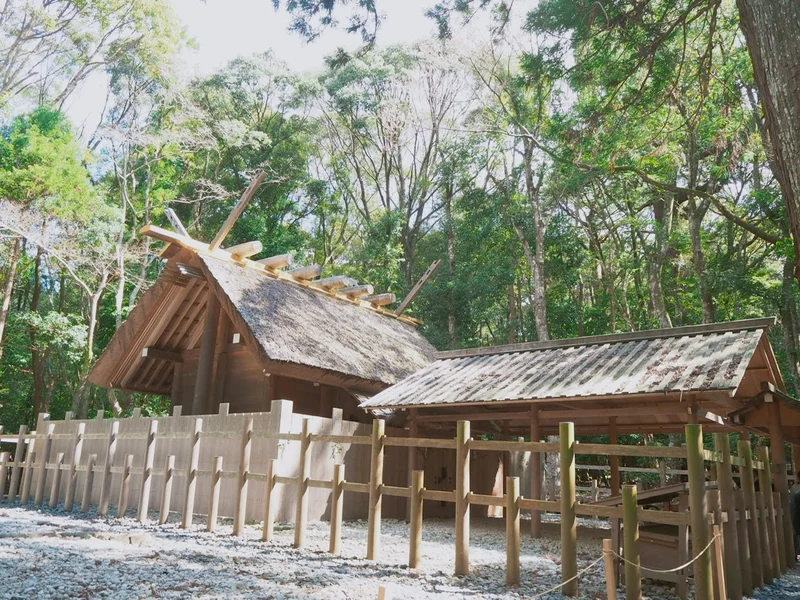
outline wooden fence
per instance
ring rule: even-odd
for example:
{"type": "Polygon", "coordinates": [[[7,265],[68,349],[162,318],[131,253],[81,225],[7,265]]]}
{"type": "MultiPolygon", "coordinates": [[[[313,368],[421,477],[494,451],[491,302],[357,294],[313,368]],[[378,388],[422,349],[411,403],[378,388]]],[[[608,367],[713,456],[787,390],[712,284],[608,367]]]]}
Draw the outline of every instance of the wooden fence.
{"type": "MultiPolygon", "coordinates": [[[[381,521],[387,507],[409,509],[409,567],[420,567],[425,500],[455,505],[455,574],[466,575],[470,570],[469,541],[471,506],[503,506],[506,515],[507,579],[510,586],[520,583],[520,511],[560,513],[562,593],[571,597],[578,593],[577,516],[610,518],[624,523],[626,592],[629,600],[641,598],[641,577],[651,574],[641,563],[638,534],[639,523],[676,525],[691,535],[691,554],[687,546],[683,556],[692,567],[697,600],[737,599],[777,577],[793,565],[795,559],[788,506],[788,487],[784,464],[773,473],[768,447],[759,447],[756,460],[748,441],[739,441],[737,456],[732,455],[727,434],[716,434],[716,451],[702,449],[702,426],[687,425],[685,447],[657,447],[576,443],[573,423],[561,423],[559,442],[472,440],[469,422],[459,421],[456,438],[416,438],[387,435],[384,421],[374,420],[372,427],[353,424],[353,431],[332,433],[319,418],[292,416],[298,431],[281,432],[281,407],[274,404],[271,413],[209,417],[180,417],[193,424],[192,431],[161,431],[159,419],[138,419],[140,432],[123,434],[116,420],[102,433],[90,433],[82,421],[72,434],[56,434],[54,424],[41,419],[35,437],[21,430],[14,461],[4,452],[0,469],[3,488],[10,468],[9,502],[14,502],[19,489],[23,506],[33,493],[36,506],[44,502],[49,477],[49,504],[54,507],[63,496],[65,510],[71,510],[79,493],[83,512],[96,503],[104,516],[115,498],[118,516],[135,503],[139,521],[146,520],[151,500],[157,497],[160,523],[164,523],[171,509],[180,512],[183,527],[188,527],[197,511],[197,482],[206,481],[206,527],[213,532],[220,514],[222,480],[233,480],[233,535],[242,535],[246,518],[255,511],[263,520],[263,540],[272,540],[275,520],[294,521],[294,547],[304,548],[308,520],[321,518],[320,504],[330,522],[330,553],[339,553],[345,507],[365,499],[368,509],[367,560],[381,559],[381,521]],[[576,455],[624,456],[687,460],[689,510],[666,511],[638,507],[635,487],[625,485],[622,507],[578,502],[576,486],[576,455]],[[559,454],[561,493],[558,501],[522,497],[517,477],[507,477],[504,495],[474,493],[470,484],[471,458],[477,452],[520,452],[559,454]],[[404,463],[410,448],[436,449],[455,453],[455,490],[427,489],[423,471],[405,472],[404,463]],[[200,470],[201,452],[214,452],[221,447],[201,448],[211,440],[226,441],[225,453],[210,455],[210,469],[200,470]],[[188,452],[188,465],[178,471],[169,443],[181,443],[188,452]],[[276,452],[257,461],[265,466],[263,473],[252,469],[255,444],[271,442],[259,453],[276,452]],[[716,493],[708,495],[707,463],[714,465],[716,493]],[[96,439],[105,451],[87,455],[83,445],[96,439]],[[131,499],[131,478],[139,474],[138,502],[131,499]],[[173,493],[175,476],[185,476],[182,493],[173,493]],[[203,426],[217,418],[227,425],[226,431],[203,426]],[[137,445],[135,454],[121,452],[122,441],[137,445]],[[161,469],[156,468],[156,442],[162,443],[161,469]],[[231,451],[236,451],[235,469],[225,470],[231,451]],[[250,482],[261,482],[262,494],[254,497],[250,482]],[[70,451],[53,451],[56,442],[65,442],[70,451]],[[21,450],[25,438],[32,442],[24,458],[21,450]],[[241,428],[237,433],[229,430],[235,417],[241,428]],[[349,448],[345,453],[331,453],[330,447],[349,448]],[[330,476],[317,475],[324,466],[330,467],[330,476]],[[735,473],[742,483],[736,492],[735,473]],[[79,485],[78,474],[84,472],[83,485],[79,485]]],[[[689,571],[684,570],[681,577],[685,586],[689,571]]]]}

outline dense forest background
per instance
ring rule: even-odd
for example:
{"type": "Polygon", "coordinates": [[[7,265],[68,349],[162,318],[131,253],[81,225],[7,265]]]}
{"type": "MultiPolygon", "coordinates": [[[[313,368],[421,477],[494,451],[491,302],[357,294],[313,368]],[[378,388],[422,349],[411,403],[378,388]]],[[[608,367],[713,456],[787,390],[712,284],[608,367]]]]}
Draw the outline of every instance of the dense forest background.
{"type": "MultiPolygon", "coordinates": [[[[488,7],[485,41],[468,43],[449,36],[454,16],[444,2],[431,11],[443,35],[404,47],[381,47],[377,21],[356,14],[344,25],[365,37],[363,50],[329,56],[321,73],[294,74],[269,53],[239,58],[209,77],[190,79],[182,73],[180,55],[191,42],[167,3],[156,0],[31,3],[8,0],[0,14],[0,422],[11,429],[45,411],[59,418],[68,410],[128,412],[137,405],[154,414],[164,409],[165,399],[97,390],[84,380],[91,365],[162,268],[157,246],[137,232],[147,222],[169,227],[163,211],[174,208],[194,238],[210,240],[255,171],[265,169],[268,178],[228,239],[229,244],[260,239],[265,256],[290,252],[299,264],[319,263],[327,274],[346,274],[402,297],[434,259],[444,263],[409,311],[424,321],[423,333],[440,349],[562,338],[776,315],[780,323],[770,332],[790,393],[798,393],[798,298],[792,228],[747,43],[734,1],[576,2],[547,0],[524,12],[502,2],[488,7]],[[95,131],[77,130],[62,110],[69,98],[97,71],[107,74],[106,106],[95,131]]],[[[295,28],[312,39],[317,32],[301,13],[295,28]]]]}

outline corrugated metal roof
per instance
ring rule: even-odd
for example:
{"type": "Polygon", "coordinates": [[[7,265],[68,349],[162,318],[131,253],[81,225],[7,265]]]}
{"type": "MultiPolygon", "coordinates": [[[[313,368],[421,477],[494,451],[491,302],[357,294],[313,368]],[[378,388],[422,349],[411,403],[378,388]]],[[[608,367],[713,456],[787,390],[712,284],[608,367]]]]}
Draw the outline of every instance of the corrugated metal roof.
{"type": "Polygon", "coordinates": [[[759,319],[706,326],[567,340],[529,344],[525,349],[518,346],[467,350],[441,354],[437,361],[362,403],[363,408],[379,408],[540,399],[549,399],[689,391],[736,390],[765,330],[775,320],[759,319]]]}

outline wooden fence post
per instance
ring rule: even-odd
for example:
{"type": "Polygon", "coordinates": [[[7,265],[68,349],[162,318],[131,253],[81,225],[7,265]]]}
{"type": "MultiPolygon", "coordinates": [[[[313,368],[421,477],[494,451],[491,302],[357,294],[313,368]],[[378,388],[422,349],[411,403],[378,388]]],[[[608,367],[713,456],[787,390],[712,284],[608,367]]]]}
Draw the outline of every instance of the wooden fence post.
{"type": "Polygon", "coordinates": [[[343,464],[335,464],[332,480],[330,530],[329,553],[333,555],[338,555],[341,547],[341,539],[343,508],[343,485],[345,468],[343,464]]]}
{"type": "Polygon", "coordinates": [[[748,521],[748,537],[750,552],[753,588],[761,588],[764,584],[764,570],[762,564],[762,556],[760,525],[758,514],[758,505],[755,488],[750,440],[738,440],[738,456],[745,461],[745,465],[740,470],[742,488],[745,494],[747,509],[751,515],[748,521]]]}
{"type": "Polygon", "coordinates": [[[369,489],[368,541],[367,546],[367,560],[379,560],[380,552],[380,541],[382,506],[382,493],[384,462],[385,421],[376,418],[373,422],[371,445],[371,463],[369,489]]]}
{"type": "Polygon", "coordinates": [[[764,495],[764,502],[766,509],[767,528],[769,535],[770,548],[772,555],[772,570],[774,578],[779,578],[782,573],[786,571],[787,561],[780,518],[777,514],[772,487],[772,480],[770,450],[767,446],[758,446],[757,454],[764,468],[759,471],[759,486],[764,495]]]}
{"type": "Polygon", "coordinates": [[[274,518],[273,501],[274,481],[275,459],[270,459],[267,461],[266,472],[264,506],[264,521],[262,535],[262,541],[271,541],[274,533],[274,518]]]}
{"type": "Polygon", "coordinates": [[[518,477],[506,477],[506,543],[507,565],[507,584],[511,586],[519,586],[520,580],[520,482],[518,477]]]}
{"type": "Polygon", "coordinates": [[[20,504],[26,507],[29,501],[34,471],[34,467],[36,459],[36,452],[34,452],[32,447],[29,446],[26,456],[26,460],[25,469],[23,475],[23,481],[20,504]]]}
{"type": "Polygon", "coordinates": [[[152,481],[152,474],[154,463],[155,453],[156,437],[158,429],[158,421],[155,419],[151,419],[148,434],[145,445],[142,472],[139,503],[137,514],[137,520],[142,523],[147,522],[152,481]]]}
{"type": "Polygon", "coordinates": [[[14,465],[12,471],[8,495],[8,502],[13,504],[16,501],[19,488],[20,479],[22,472],[22,466],[26,445],[26,437],[28,430],[28,426],[23,424],[19,429],[17,444],[14,457],[14,465]]]}
{"type": "Polygon", "coordinates": [[[214,532],[217,523],[223,464],[223,456],[214,456],[212,463],[209,508],[207,518],[207,532],[214,532]]]}
{"type": "Polygon", "coordinates": [[[253,425],[253,417],[251,416],[245,418],[244,428],[242,434],[240,457],[237,482],[237,491],[233,529],[233,536],[243,536],[245,523],[248,487],[248,480],[250,469],[250,459],[252,443],[253,425]]]}
{"type": "MultiPolygon", "coordinates": [[[[47,464],[50,458],[50,454],[52,446],[52,438],[56,424],[47,421],[47,429],[43,437],[43,447],[40,456],[40,462],[38,466],[38,476],[36,485],[36,489],[34,501],[35,506],[41,506],[44,497],[47,473],[47,464]]],[[[44,419],[40,422],[44,425],[44,419]]]]}
{"type": "Polygon", "coordinates": [[[424,470],[412,470],[411,489],[410,514],[409,522],[410,526],[409,549],[409,567],[415,569],[419,567],[421,559],[422,533],[423,521],[423,510],[424,470]]]}
{"type": "Polygon", "coordinates": [[[78,476],[77,468],[81,459],[83,443],[83,439],[85,431],[85,423],[79,423],[73,441],[73,449],[72,458],[68,475],[66,493],[65,492],[64,511],[69,512],[73,511],[74,498],[77,490],[78,476]]]}
{"type": "MultiPolygon", "coordinates": [[[[689,525],[684,523],[678,526],[678,561],[679,565],[683,565],[689,561],[689,525]]],[[[682,600],[687,600],[688,596],[688,580],[689,566],[677,572],[678,580],[677,578],[676,590],[678,597],[682,600]]],[[[682,493],[678,499],[678,512],[685,514],[689,514],[689,501],[688,494],[682,493]]]]}
{"type": "Polygon", "coordinates": [[[724,546],[726,563],[727,587],[731,600],[742,600],[742,584],[740,570],[739,548],[737,541],[736,506],[730,448],[730,442],[729,435],[725,433],[714,433],[715,447],[722,457],[722,461],[718,466],[718,481],[720,496],[721,508],[727,515],[727,520],[722,526],[725,542],[724,546]]]}
{"type": "Polygon", "coordinates": [[[753,582],[748,534],[747,506],[744,491],[740,490],[736,490],[734,494],[736,510],[736,531],[737,549],[739,556],[738,572],[741,578],[741,586],[743,595],[750,595],[753,590],[753,582]]]}
{"type": "Polygon", "coordinates": [[[159,516],[159,525],[165,524],[169,517],[171,502],[172,489],[174,477],[175,459],[175,455],[168,455],[165,460],[164,472],[161,498],[159,516]]]}
{"type": "Polygon", "coordinates": [[[458,421],[457,426],[456,449],[456,476],[455,519],[455,576],[469,575],[469,554],[470,522],[469,507],[470,477],[470,455],[469,444],[471,437],[469,421],[458,421]]]}
{"type": "MultiPolygon", "coordinates": [[[[534,500],[540,500],[542,495],[542,467],[541,463],[542,457],[541,453],[532,451],[530,457],[531,497],[534,500]]],[[[539,412],[539,407],[532,403],[530,410],[530,436],[532,442],[541,442],[541,434],[539,412]]],[[[535,510],[531,510],[531,535],[535,538],[540,538],[542,534],[541,511],[535,510]]]]}
{"type": "Polygon", "coordinates": [[[712,526],[712,531],[714,539],[714,561],[716,564],[717,579],[716,584],[718,592],[718,596],[720,600],[725,600],[728,596],[727,591],[725,565],[723,557],[723,536],[721,526],[716,524],[712,526]]]}
{"type": "Polygon", "coordinates": [[[699,552],[705,548],[709,541],[708,528],[708,507],[706,494],[702,426],[695,424],[687,424],[685,430],[689,487],[689,494],[691,523],[692,553],[697,557],[694,564],[695,594],[696,600],[713,600],[713,583],[710,576],[711,570],[711,556],[708,550],[697,556],[699,552]]]}
{"type": "Polygon", "coordinates": [[[49,502],[49,507],[52,509],[56,508],[58,504],[58,500],[62,475],[62,469],[64,461],[64,452],[57,453],[54,469],[49,502]]]}
{"type": "Polygon", "coordinates": [[[307,525],[307,515],[309,490],[308,483],[311,467],[309,419],[305,417],[302,421],[302,427],[300,441],[300,448],[297,487],[296,514],[294,536],[294,547],[298,549],[305,547],[305,541],[307,525]]]}
{"type": "Polygon", "coordinates": [[[84,480],[84,484],[81,508],[81,512],[84,513],[88,512],[91,504],[91,497],[94,475],[94,471],[97,460],[97,454],[90,454],[88,458],[86,475],[84,480]]]}
{"type": "Polygon", "coordinates": [[[611,539],[603,539],[603,549],[606,585],[607,596],[608,600],[616,600],[616,577],[614,569],[615,559],[613,552],[613,544],[611,539]]]}
{"type": "Polygon", "coordinates": [[[131,476],[131,472],[134,456],[133,454],[126,455],[124,460],[118,505],[116,513],[116,519],[124,518],[128,507],[130,492],[131,476]]]}
{"type": "Polygon", "coordinates": [[[577,572],[577,531],[576,514],[575,453],[574,423],[569,422],[559,423],[560,463],[561,491],[560,505],[561,509],[562,579],[562,595],[569,596],[577,596],[578,591],[577,572]]]}
{"type": "Polygon", "coordinates": [[[200,450],[200,444],[202,429],[202,419],[198,417],[195,421],[194,431],[190,441],[190,462],[187,469],[185,495],[181,526],[184,530],[192,525],[197,477],[196,473],[198,469],[200,450]]]}
{"type": "Polygon", "coordinates": [[[781,412],[780,403],[775,401],[773,394],[769,393],[764,396],[765,403],[769,405],[770,417],[769,434],[770,442],[773,447],[773,470],[775,491],[779,492],[782,498],[781,505],[787,507],[783,515],[781,526],[784,532],[785,555],[787,562],[787,567],[793,567],[796,561],[796,552],[794,542],[794,532],[790,513],[788,509],[790,502],[790,492],[786,456],[786,448],[785,439],[781,422],[781,412]]]}
{"type": "Polygon", "coordinates": [[[761,548],[763,553],[762,558],[762,564],[764,575],[764,584],[770,584],[775,578],[773,567],[774,560],[775,558],[773,554],[774,548],[771,543],[770,534],[768,527],[767,511],[765,503],[765,494],[761,491],[756,493],[757,509],[759,522],[760,540],[761,548]]]}
{"type": "Polygon", "coordinates": [[[114,420],[111,425],[111,429],[107,441],[105,463],[103,469],[103,476],[101,486],[101,490],[98,513],[99,516],[104,517],[107,515],[110,502],[110,496],[112,480],[111,468],[114,462],[116,452],[117,440],[119,429],[119,420],[114,420]]]}
{"type": "Polygon", "coordinates": [[[624,569],[625,577],[626,600],[641,600],[642,594],[641,569],[641,557],[639,543],[639,528],[637,511],[638,505],[638,488],[634,485],[622,485],[623,516],[624,550],[625,565],[624,569]]]}
{"type": "Polygon", "coordinates": [[[0,455],[0,503],[4,502],[5,489],[5,485],[7,474],[9,470],[9,465],[11,461],[9,452],[2,452],[0,455]]]}

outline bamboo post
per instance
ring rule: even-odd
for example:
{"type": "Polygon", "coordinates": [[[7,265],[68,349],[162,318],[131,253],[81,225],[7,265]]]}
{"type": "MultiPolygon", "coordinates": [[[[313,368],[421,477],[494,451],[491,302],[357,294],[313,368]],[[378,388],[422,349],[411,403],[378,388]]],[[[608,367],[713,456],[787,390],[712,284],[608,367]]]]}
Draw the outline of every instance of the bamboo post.
{"type": "Polygon", "coordinates": [[[723,523],[722,531],[724,536],[725,561],[727,581],[727,587],[731,600],[742,600],[742,584],[740,570],[739,548],[737,543],[736,506],[730,448],[730,442],[729,435],[724,433],[715,433],[715,450],[721,454],[722,461],[718,466],[718,482],[720,494],[721,509],[727,514],[727,521],[723,523]]]}
{"type": "Polygon", "coordinates": [[[764,495],[766,511],[767,527],[769,534],[772,557],[772,568],[774,578],[778,578],[787,568],[787,560],[783,536],[783,532],[776,509],[772,487],[773,480],[771,471],[770,456],[770,449],[765,446],[760,446],[757,451],[760,460],[764,468],[759,471],[759,486],[764,495]]]}
{"type": "Polygon", "coordinates": [[[62,469],[64,461],[64,452],[59,452],[56,457],[49,501],[49,507],[52,509],[57,508],[59,495],[61,478],[62,478],[62,469]]]}
{"type": "Polygon", "coordinates": [[[164,472],[161,498],[159,514],[159,525],[165,524],[168,520],[170,511],[172,490],[174,478],[175,455],[168,455],[165,460],[164,472]]]}
{"type": "Polygon", "coordinates": [[[517,587],[520,583],[520,482],[518,477],[506,477],[506,543],[507,565],[507,585],[517,587]]]}
{"type": "Polygon", "coordinates": [[[373,422],[371,445],[371,464],[369,488],[369,506],[368,525],[367,560],[379,560],[380,552],[380,539],[382,504],[382,494],[384,459],[385,421],[376,418],[373,422]]]}
{"type": "Polygon", "coordinates": [[[343,464],[335,464],[334,469],[332,482],[330,534],[329,549],[330,554],[336,555],[340,554],[343,510],[343,488],[345,468],[343,464]]]}
{"type": "Polygon", "coordinates": [[[68,475],[66,493],[65,491],[64,510],[67,512],[72,512],[73,508],[75,494],[77,489],[78,477],[77,467],[80,462],[82,453],[83,441],[85,430],[85,423],[78,423],[73,443],[73,449],[72,458],[68,475]]]}
{"type": "MultiPolygon", "coordinates": [[[[532,500],[540,500],[542,495],[542,453],[531,451],[530,458],[531,496],[532,500]]],[[[541,442],[541,434],[539,412],[539,407],[532,403],[530,410],[530,438],[532,442],[541,442]]],[[[531,510],[531,536],[539,539],[542,535],[541,511],[535,510],[531,510]]]]}
{"type": "Polygon", "coordinates": [[[714,524],[712,530],[714,538],[714,560],[716,567],[717,578],[716,582],[719,600],[725,600],[728,596],[727,591],[725,565],[723,557],[723,535],[720,525],[714,524]]]}
{"type": "Polygon", "coordinates": [[[190,439],[190,462],[187,469],[185,495],[181,526],[184,530],[192,525],[197,478],[196,473],[198,469],[200,452],[200,444],[202,428],[202,419],[198,417],[195,421],[193,436],[190,439]]]}
{"type": "Polygon", "coordinates": [[[5,484],[7,476],[7,472],[9,471],[9,464],[11,460],[9,452],[2,452],[0,455],[0,503],[2,503],[4,498],[5,492],[5,484]]]}
{"type": "Polygon", "coordinates": [[[561,494],[561,522],[562,568],[562,595],[569,596],[576,596],[578,592],[577,571],[577,532],[576,515],[575,450],[574,423],[559,423],[560,458],[561,494]]]}
{"type": "Polygon", "coordinates": [[[642,594],[641,569],[641,559],[639,543],[639,528],[637,511],[638,501],[638,488],[634,485],[624,485],[622,489],[623,511],[623,528],[624,538],[625,578],[626,600],[641,600],[642,594]]]}
{"type": "Polygon", "coordinates": [[[36,454],[30,446],[26,455],[26,463],[23,475],[23,481],[20,504],[26,507],[29,501],[34,471],[34,466],[36,459],[36,454]]]}
{"type": "Polygon", "coordinates": [[[740,467],[741,483],[745,494],[746,506],[749,512],[748,527],[748,537],[751,561],[750,566],[752,574],[752,582],[754,589],[764,587],[764,569],[762,563],[762,556],[760,525],[758,514],[758,504],[756,496],[753,472],[753,466],[750,441],[746,440],[738,440],[738,453],[740,458],[744,459],[745,465],[740,467]]]}
{"type": "Polygon", "coordinates": [[[455,531],[455,576],[469,575],[469,554],[470,523],[469,506],[470,476],[470,461],[469,442],[471,438],[470,421],[458,421],[457,426],[456,450],[455,531]]]}
{"type": "Polygon", "coordinates": [[[266,467],[264,507],[264,521],[262,535],[262,541],[269,541],[272,539],[274,530],[274,520],[273,501],[274,481],[275,459],[268,459],[266,467]]]}
{"type": "Polygon", "coordinates": [[[91,497],[93,485],[94,471],[97,460],[97,454],[90,454],[87,461],[87,469],[84,484],[81,507],[81,512],[84,513],[88,512],[91,504],[91,497]]]}
{"type": "Polygon", "coordinates": [[[305,417],[302,422],[302,426],[300,440],[300,446],[297,491],[296,512],[296,519],[294,537],[294,547],[299,549],[305,547],[305,541],[307,525],[308,498],[309,494],[308,480],[310,475],[311,467],[309,419],[305,417]]]}
{"type": "Polygon", "coordinates": [[[208,513],[207,518],[207,531],[212,532],[215,530],[218,518],[219,502],[222,475],[223,461],[223,456],[214,456],[212,463],[212,467],[210,487],[210,496],[208,513]]]}
{"type": "Polygon", "coordinates": [[[47,426],[47,430],[43,438],[43,446],[38,467],[38,474],[34,502],[35,506],[41,506],[44,499],[47,471],[47,464],[50,458],[50,454],[52,446],[52,438],[56,424],[48,422],[47,426]]]}
{"type": "Polygon", "coordinates": [[[131,471],[135,455],[129,454],[125,456],[123,467],[120,489],[118,506],[116,514],[116,519],[124,518],[126,514],[129,502],[131,478],[131,471]]]}
{"type": "Polygon", "coordinates": [[[28,430],[28,426],[23,424],[19,429],[16,449],[15,450],[14,461],[8,495],[8,502],[13,504],[16,501],[22,472],[22,466],[26,445],[26,437],[28,430]]]}
{"type": "Polygon", "coordinates": [[[248,487],[248,478],[250,470],[250,459],[252,443],[253,425],[253,417],[251,416],[246,418],[242,435],[240,457],[237,483],[238,481],[233,530],[233,536],[243,536],[246,516],[246,510],[248,487]]]}
{"type": "Polygon", "coordinates": [[[411,490],[410,513],[409,565],[409,567],[415,569],[419,567],[421,560],[422,534],[423,520],[423,510],[424,470],[412,470],[411,490]]]}
{"type": "Polygon", "coordinates": [[[741,578],[742,595],[750,595],[753,590],[753,578],[751,564],[750,549],[750,545],[748,537],[748,521],[747,506],[745,498],[745,493],[741,490],[736,490],[734,494],[736,509],[736,531],[737,549],[739,556],[738,572],[741,578]]]}
{"type": "Polygon", "coordinates": [[[154,464],[156,439],[158,428],[158,421],[152,418],[150,425],[145,447],[141,482],[140,495],[137,516],[137,520],[141,523],[147,522],[152,481],[152,472],[154,464]]]}
{"type": "Polygon", "coordinates": [[[106,452],[101,489],[98,512],[99,516],[104,517],[107,515],[109,507],[112,478],[111,468],[114,462],[116,452],[117,440],[119,429],[119,420],[114,420],[111,425],[111,429],[108,436],[106,448],[106,452]]]}
{"type": "Polygon", "coordinates": [[[607,596],[608,600],[616,600],[616,577],[614,569],[615,557],[613,553],[613,544],[611,539],[603,539],[603,550],[605,573],[607,596]]]}
{"type": "MultiPolygon", "coordinates": [[[[705,474],[703,452],[703,441],[702,426],[694,424],[687,424],[685,430],[687,457],[687,462],[689,474],[689,496],[691,520],[692,551],[695,556],[708,545],[708,509],[705,485],[705,474]]],[[[713,600],[713,583],[710,576],[711,568],[711,556],[707,551],[696,558],[694,565],[695,595],[696,600],[713,600]]]]}

